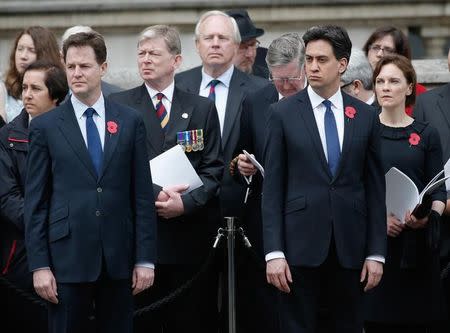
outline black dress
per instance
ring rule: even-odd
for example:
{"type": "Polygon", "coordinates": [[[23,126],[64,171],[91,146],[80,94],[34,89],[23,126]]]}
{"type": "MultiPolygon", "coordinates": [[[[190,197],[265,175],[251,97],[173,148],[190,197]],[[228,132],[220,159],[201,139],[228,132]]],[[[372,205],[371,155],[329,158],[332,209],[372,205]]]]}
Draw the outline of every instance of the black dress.
{"type": "MultiPolygon", "coordinates": [[[[417,230],[405,229],[395,238],[388,236],[388,247],[384,273],[379,285],[366,295],[366,321],[379,323],[419,325],[433,322],[443,318],[443,304],[439,265],[439,250],[432,250],[426,240],[429,227],[417,230]]],[[[383,166],[386,173],[391,167],[395,167],[411,177],[420,192],[430,180],[443,168],[441,148],[438,133],[432,126],[415,120],[411,125],[401,128],[394,128],[381,125],[381,153],[383,166]]],[[[432,200],[439,200],[445,202],[446,198],[445,188],[441,187],[433,193],[432,200]]]]}

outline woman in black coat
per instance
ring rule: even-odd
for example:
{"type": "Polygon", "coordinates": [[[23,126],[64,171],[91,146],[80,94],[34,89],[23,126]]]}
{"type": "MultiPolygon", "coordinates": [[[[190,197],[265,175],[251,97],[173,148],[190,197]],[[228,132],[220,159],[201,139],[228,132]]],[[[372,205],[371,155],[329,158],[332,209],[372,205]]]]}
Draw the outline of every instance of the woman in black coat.
{"type": "MultiPolygon", "coordinates": [[[[24,228],[23,211],[24,189],[26,174],[26,161],[28,149],[28,130],[30,119],[50,110],[63,101],[68,92],[68,86],[64,70],[60,63],[54,64],[43,61],[39,61],[30,65],[24,72],[22,88],[22,99],[25,107],[20,114],[12,121],[0,129],[0,247],[1,258],[0,275],[21,289],[32,291],[33,287],[32,276],[28,269],[24,241],[24,228]]],[[[24,311],[20,298],[16,296],[12,298],[8,297],[8,307],[11,312],[9,320],[16,315],[23,315],[15,311],[24,311]]]]}

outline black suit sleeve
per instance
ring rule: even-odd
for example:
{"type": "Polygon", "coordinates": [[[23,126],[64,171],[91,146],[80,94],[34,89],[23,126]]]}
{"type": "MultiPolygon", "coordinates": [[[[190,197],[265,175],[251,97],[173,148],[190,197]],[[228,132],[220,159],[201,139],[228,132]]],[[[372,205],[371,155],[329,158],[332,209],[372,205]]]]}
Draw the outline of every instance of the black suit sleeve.
{"type": "Polygon", "coordinates": [[[30,270],[33,270],[44,267],[50,267],[50,261],[48,243],[47,224],[50,195],[51,163],[51,157],[48,150],[47,141],[44,128],[35,123],[40,119],[36,119],[30,123],[29,146],[29,151],[27,159],[27,175],[25,189],[24,214],[25,224],[25,238],[30,270]]]}
{"type": "Polygon", "coordinates": [[[372,127],[370,135],[365,174],[366,186],[366,199],[368,207],[368,213],[367,256],[374,255],[379,255],[386,256],[386,241],[387,237],[385,195],[385,177],[383,167],[381,162],[380,147],[381,142],[380,129],[380,124],[378,114],[370,110],[367,113],[372,116],[372,127]]]}
{"type": "Polygon", "coordinates": [[[155,202],[151,185],[152,183],[150,170],[148,162],[145,142],[146,138],[146,131],[142,119],[138,117],[135,141],[134,144],[134,156],[133,160],[134,166],[133,182],[135,197],[134,203],[135,217],[135,235],[136,263],[143,262],[156,262],[156,215],[154,203],[155,202]]]}
{"type": "Polygon", "coordinates": [[[284,189],[286,169],[286,155],[283,124],[279,113],[272,104],[269,109],[271,114],[265,137],[265,160],[264,164],[265,168],[265,178],[263,184],[262,209],[263,223],[263,228],[264,250],[266,254],[275,251],[284,251],[284,245],[283,230],[284,226],[283,215],[284,189]]]}
{"type": "Polygon", "coordinates": [[[198,209],[202,208],[211,198],[218,196],[220,188],[220,184],[223,172],[224,165],[221,146],[221,138],[220,127],[217,112],[213,103],[209,103],[209,109],[204,131],[204,149],[202,152],[202,159],[196,171],[203,183],[201,187],[192,191],[187,194],[182,196],[185,214],[192,214],[198,209]]]}
{"type": "MultiPolygon", "coordinates": [[[[430,125],[429,125],[427,129],[428,134],[426,151],[425,154],[425,183],[427,183],[440,172],[443,168],[442,150],[439,135],[436,129],[430,125]]],[[[443,184],[432,193],[431,197],[433,201],[441,201],[445,204],[447,196],[445,188],[445,184],[443,184]]]]}

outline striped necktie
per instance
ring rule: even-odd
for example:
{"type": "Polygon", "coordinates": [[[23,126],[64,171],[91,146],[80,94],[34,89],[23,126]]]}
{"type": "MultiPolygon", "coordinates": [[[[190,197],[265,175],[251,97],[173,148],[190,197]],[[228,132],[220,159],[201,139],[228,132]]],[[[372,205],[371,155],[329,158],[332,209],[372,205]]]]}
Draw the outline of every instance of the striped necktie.
{"type": "Polygon", "coordinates": [[[208,97],[211,100],[215,102],[216,96],[215,91],[215,87],[222,81],[218,80],[214,80],[216,79],[212,80],[211,80],[209,84],[210,88],[209,94],[208,97]]]}
{"type": "Polygon", "coordinates": [[[165,108],[164,104],[162,102],[163,97],[164,99],[164,94],[160,93],[157,93],[156,97],[157,97],[158,102],[156,106],[156,113],[161,125],[161,127],[164,131],[169,119],[169,116],[166,109],[165,108]]]}

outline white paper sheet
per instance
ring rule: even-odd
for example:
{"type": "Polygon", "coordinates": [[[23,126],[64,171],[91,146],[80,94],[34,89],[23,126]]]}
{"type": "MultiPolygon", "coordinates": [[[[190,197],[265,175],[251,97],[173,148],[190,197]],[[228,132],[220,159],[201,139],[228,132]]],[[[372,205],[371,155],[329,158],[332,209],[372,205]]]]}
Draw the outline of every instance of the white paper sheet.
{"type": "Polygon", "coordinates": [[[386,182],[386,206],[388,214],[392,213],[402,222],[404,223],[404,218],[407,210],[412,211],[419,202],[419,193],[417,188],[413,181],[406,175],[395,167],[392,167],[386,174],[385,178],[386,182]]]}
{"type": "Polygon", "coordinates": [[[176,185],[189,184],[189,188],[183,193],[187,193],[203,185],[201,180],[180,145],[177,145],[154,158],[149,162],[152,176],[153,183],[162,187],[166,187],[176,185]]]}
{"type": "Polygon", "coordinates": [[[250,154],[245,150],[243,150],[243,152],[245,155],[250,161],[260,172],[264,179],[264,169],[260,163],[256,160],[254,156],[250,154]]]}

